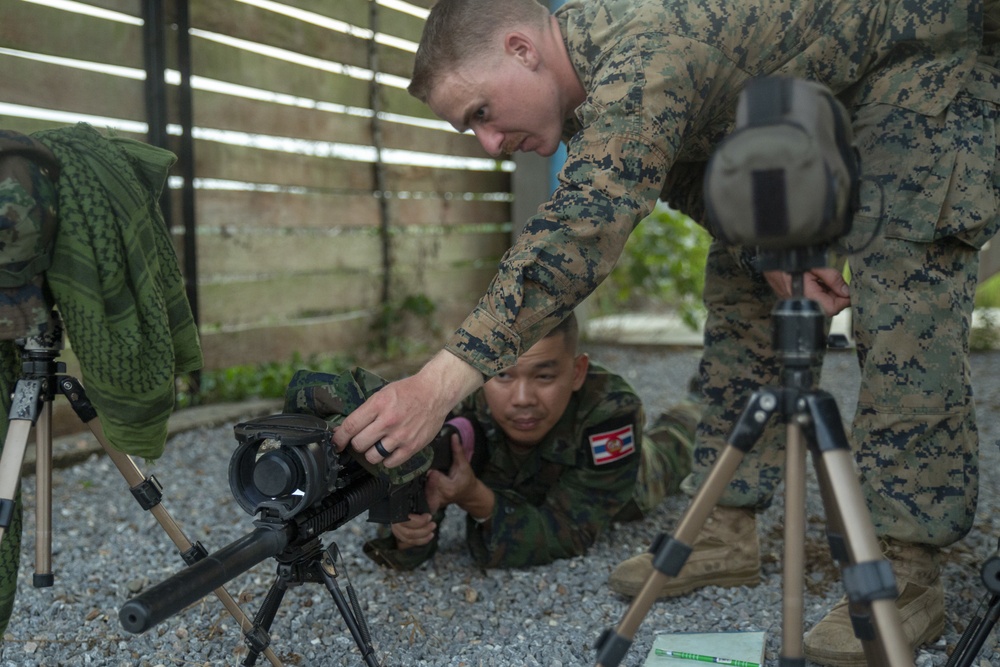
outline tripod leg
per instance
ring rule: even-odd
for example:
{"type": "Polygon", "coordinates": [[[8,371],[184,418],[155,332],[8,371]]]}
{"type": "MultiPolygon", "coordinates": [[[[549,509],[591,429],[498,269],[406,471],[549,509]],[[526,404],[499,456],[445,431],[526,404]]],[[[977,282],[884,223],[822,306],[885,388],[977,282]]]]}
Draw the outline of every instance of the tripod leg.
{"type": "Polygon", "coordinates": [[[41,380],[21,380],[17,381],[9,415],[9,425],[0,462],[0,539],[1,541],[13,515],[16,491],[20,478],[20,472],[23,462],[31,427],[37,418],[42,388],[41,380]]]}
{"type": "Polygon", "coordinates": [[[969,667],[980,651],[986,639],[1000,618],[1000,545],[997,550],[984,562],[981,568],[981,578],[986,589],[990,593],[987,597],[989,601],[986,612],[982,615],[977,613],[968,626],[962,636],[946,666],[947,667],[969,667]]]}
{"type": "Polygon", "coordinates": [[[36,423],[36,471],[35,572],[33,576],[33,584],[36,588],[51,587],[55,581],[52,571],[52,471],[53,467],[52,450],[52,400],[44,400],[42,404],[39,417],[36,423]]]}
{"type": "MultiPolygon", "coordinates": [[[[852,564],[842,518],[838,514],[837,503],[830,490],[829,476],[821,456],[816,456],[815,467],[820,485],[820,490],[826,512],[826,535],[831,554],[841,570],[842,580],[846,580],[848,570],[852,564]]],[[[876,631],[870,608],[864,601],[849,601],[848,612],[855,635],[861,642],[867,663],[873,667],[888,665],[888,657],[876,640],[876,631]]]]}
{"type": "MultiPolygon", "coordinates": [[[[133,495],[143,508],[151,513],[178,549],[186,563],[190,565],[204,557],[207,553],[201,543],[193,545],[160,502],[162,488],[153,476],[146,478],[129,456],[113,448],[108,442],[96,412],[88,400],[82,386],[74,377],[62,376],[59,382],[60,389],[69,401],[75,412],[89,428],[126,481],[133,495]]],[[[236,601],[223,586],[213,592],[237,622],[244,633],[249,632],[253,625],[236,601]]],[[[269,647],[262,651],[274,667],[282,667],[282,663],[269,647]]]]}
{"type": "Polygon", "coordinates": [[[805,559],[805,532],[806,518],[805,449],[801,427],[794,423],[788,423],[786,445],[785,513],[783,571],[782,651],[780,660],[782,665],[804,665],[803,635],[805,559]]]}
{"type": "Polygon", "coordinates": [[[891,565],[882,555],[868,511],[836,403],[830,395],[818,392],[805,397],[812,431],[817,472],[827,513],[834,520],[834,535],[843,535],[843,547],[833,547],[838,538],[831,539],[831,545],[848,564],[842,570],[856,636],[861,639],[869,665],[885,664],[891,667],[913,666],[913,654],[903,632],[895,600],[898,593],[891,565]]]}
{"type": "Polygon", "coordinates": [[[677,576],[693,549],[692,545],[746,454],[759,438],[767,422],[780,405],[779,396],[771,389],[762,389],[753,394],[727,440],[727,445],[722,451],[687,509],[679,521],[673,537],[659,536],[649,550],[654,553],[653,562],[654,569],[629,607],[616,629],[606,629],[596,642],[598,667],[612,667],[619,664],[627,651],[639,626],[658,596],[658,592],[668,576],[677,576]]]}

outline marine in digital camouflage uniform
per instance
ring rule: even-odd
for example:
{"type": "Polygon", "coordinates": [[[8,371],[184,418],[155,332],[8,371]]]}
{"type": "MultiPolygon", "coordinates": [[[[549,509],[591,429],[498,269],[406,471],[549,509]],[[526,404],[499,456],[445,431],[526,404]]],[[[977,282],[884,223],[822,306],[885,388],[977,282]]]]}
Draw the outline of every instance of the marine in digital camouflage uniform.
{"type": "MultiPolygon", "coordinates": [[[[490,400],[482,389],[471,397],[455,412],[474,423],[476,456],[472,460],[475,474],[494,494],[495,502],[489,516],[466,515],[466,543],[475,562],[482,567],[524,567],[585,554],[596,538],[614,521],[635,520],[655,507],[667,495],[677,492],[681,481],[690,469],[690,452],[700,411],[696,401],[681,402],[656,419],[644,435],[643,403],[626,380],[590,362],[580,388],[573,392],[565,409],[538,443],[518,448],[515,435],[508,435],[492,411],[510,407],[490,400]]],[[[398,569],[411,570],[432,557],[438,548],[437,532],[427,545],[400,548],[390,530],[381,528],[379,537],[365,544],[365,552],[378,563],[398,569]]],[[[444,517],[444,508],[434,518],[437,526],[444,517]]],[[[571,354],[557,347],[558,354],[571,354]]]]}
{"type": "MultiPolygon", "coordinates": [[[[997,231],[997,101],[1000,79],[995,65],[997,1],[974,0],[764,0],[736,3],[726,0],[572,0],[555,12],[560,38],[585,94],[563,127],[568,156],[555,192],[526,226],[501,263],[487,294],[447,343],[446,349],[488,377],[506,366],[586,296],[611,271],[631,230],[661,198],[700,221],[704,212],[700,181],[710,153],[732,128],[737,97],[750,77],[776,75],[806,78],[827,85],[850,110],[865,177],[860,210],[847,243],[857,249],[876,230],[875,241],[849,258],[854,335],[863,380],[850,434],[873,522],[905,584],[898,607],[928,593],[930,613],[907,638],[915,645],[934,637],[944,626],[936,550],[961,538],[971,528],[978,491],[978,441],[969,375],[968,339],[980,248],[997,231]]],[[[713,245],[709,254],[705,295],[709,313],[701,375],[708,404],[695,455],[694,487],[702,479],[746,398],[758,385],[773,384],[778,371],[770,342],[770,311],[776,298],[752,263],[738,261],[745,252],[713,245]]],[[[493,109],[533,103],[527,91],[571,92],[576,81],[538,81],[540,67],[529,48],[504,55],[534,69],[508,90],[497,91],[472,71],[485,43],[502,50],[496,29],[477,38],[478,54],[451,67],[462,69],[462,80],[444,78],[452,90],[434,89],[431,70],[415,71],[410,90],[457,127],[472,129],[486,148],[549,150],[529,128],[503,127],[493,109]]],[[[781,441],[771,433],[741,466],[722,504],[759,509],[767,506],[782,469],[781,441]]],[[[460,6],[472,7],[484,26],[503,25],[501,3],[441,0],[435,8],[439,17],[460,6]]],[[[814,653],[808,657],[829,664],[857,664],[853,645],[849,655],[814,653]]],[[[420,49],[431,54],[427,41],[446,42],[449,29],[427,29],[420,49]]],[[[528,33],[545,38],[545,31],[526,22],[528,33]]],[[[831,635],[825,645],[851,644],[831,635]]],[[[553,95],[553,108],[565,100],[553,95]]]]}

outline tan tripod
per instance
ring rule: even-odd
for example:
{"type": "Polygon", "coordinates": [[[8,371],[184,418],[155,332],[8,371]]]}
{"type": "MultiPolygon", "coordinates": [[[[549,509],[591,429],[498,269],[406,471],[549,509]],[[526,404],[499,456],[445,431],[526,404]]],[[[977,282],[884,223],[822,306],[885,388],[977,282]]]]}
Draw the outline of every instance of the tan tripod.
{"type": "MultiPolygon", "coordinates": [[[[62,346],[62,326],[57,313],[53,312],[47,335],[17,340],[23,350],[22,374],[16,385],[9,416],[9,425],[0,462],[0,540],[4,537],[14,511],[16,493],[31,428],[36,429],[36,509],[35,572],[32,580],[35,587],[53,586],[54,578],[51,567],[52,509],[51,491],[53,463],[52,456],[52,403],[57,389],[68,399],[75,412],[89,428],[126,481],[132,494],[143,509],[151,513],[179,550],[188,566],[206,557],[207,552],[201,543],[191,543],[161,503],[162,487],[154,476],[144,477],[132,458],[110,446],[104,434],[102,425],[78,380],[65,374],[65,363],[55,361],[62,346]]],[[[254,625],[225,588],[220,586],[214,592],[244,632],[254,631],[254,625]]],[[[262,652],[275,667],[283,664],[269,647],[262,652]]]]}
{"type": "Polygon", "coordinates": [[[680,520],[673,536],[660,535],[651,547],[654,569],[615,629],[607,628],[596,643],[598,667],[618,666],[667,577],[677,576],[692,551],[692,545],[743,459],[761,435],[768,420],[777,412],[787,424],[786,457],[782,651],[778,663],[783,667],[800,667],[805,664],[803,645],[805,506],[805,443],[812,456],[827,517],[827,533],[832,554],[840,565],[855,633],[862,643],[868,666],[914,667],[913,654],[903,633],[895,600],[898,594],[891,564],[883,558],[864,499],[836,402],[827,392],[813,391],[812,364],[816,359],[825,335],[823,315],[816,303],[803,297],[802,272],[792,274],[795,298],[779,302],[774,311],[774,344],[783,361],[783,386],[758,389],[751,397],[710,472],[680,520]]]}

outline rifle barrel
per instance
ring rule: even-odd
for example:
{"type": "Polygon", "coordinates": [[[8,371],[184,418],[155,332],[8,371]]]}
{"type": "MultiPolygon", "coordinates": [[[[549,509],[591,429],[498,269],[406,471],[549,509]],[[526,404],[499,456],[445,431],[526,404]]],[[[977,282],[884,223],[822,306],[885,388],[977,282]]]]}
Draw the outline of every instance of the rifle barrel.
{"type": "Polygon", "coordinates": [[[289,542],[288,530],[274,527],[263,526],[242,537],[127,601],[120,610],[119,619],[124,629],[135,634],[144,632],[215,590],[259,563],[282,552],[289,542]]]}

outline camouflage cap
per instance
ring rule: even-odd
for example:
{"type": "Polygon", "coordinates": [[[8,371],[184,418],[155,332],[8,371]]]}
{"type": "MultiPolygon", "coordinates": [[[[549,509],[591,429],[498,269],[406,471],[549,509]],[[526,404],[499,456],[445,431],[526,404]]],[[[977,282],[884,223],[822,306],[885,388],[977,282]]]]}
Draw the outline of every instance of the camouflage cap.
{"type": "Polygon", "coordinates": [[[46,331],[53,302],[46,292],[43,273],[49,268],[57,225],[57,196],[55,184],[59,171],[58,161],[47,148],[30,137],[8,130],[0,130],[0,339],[10,340],[41,335],[46,331]]]}

